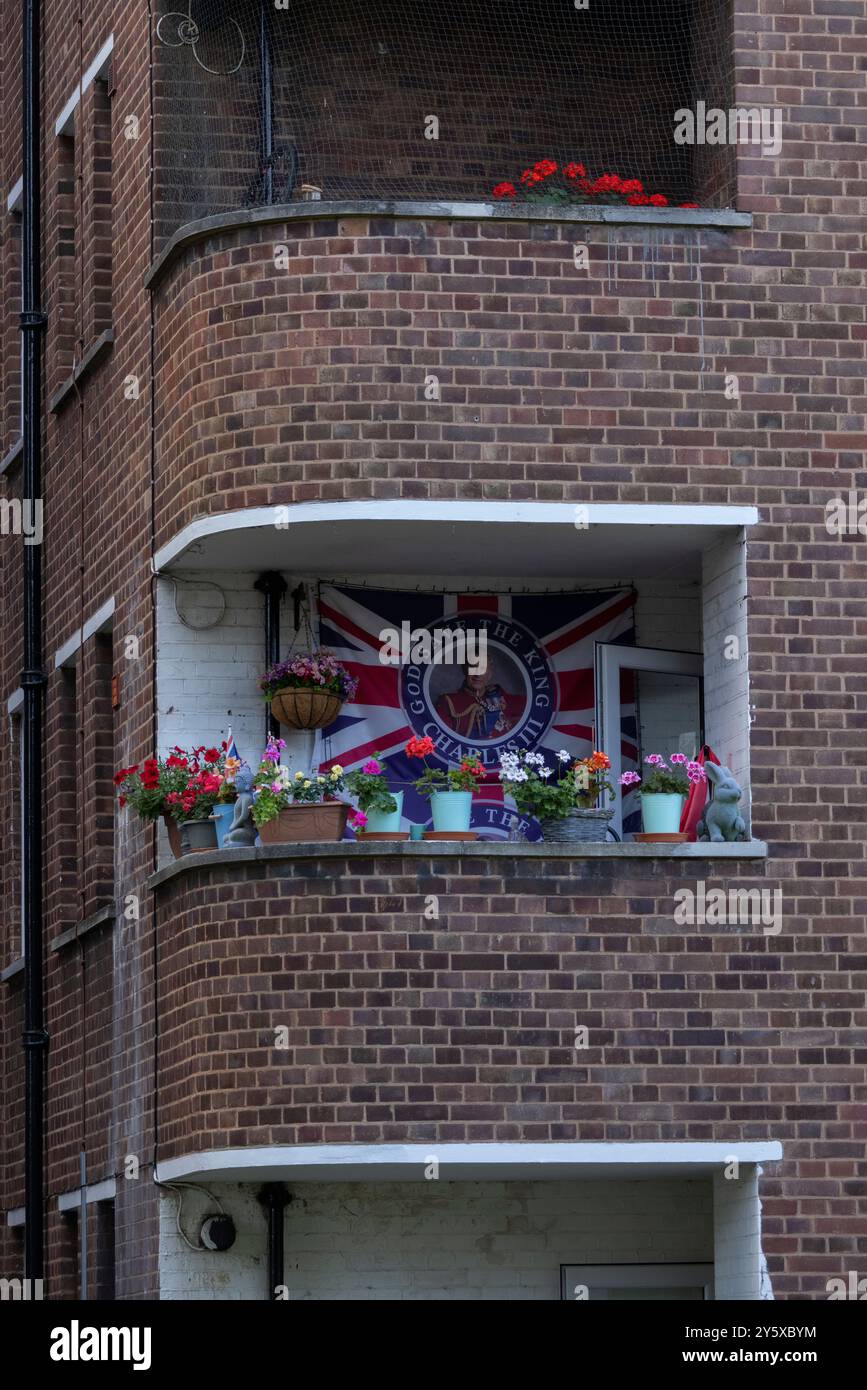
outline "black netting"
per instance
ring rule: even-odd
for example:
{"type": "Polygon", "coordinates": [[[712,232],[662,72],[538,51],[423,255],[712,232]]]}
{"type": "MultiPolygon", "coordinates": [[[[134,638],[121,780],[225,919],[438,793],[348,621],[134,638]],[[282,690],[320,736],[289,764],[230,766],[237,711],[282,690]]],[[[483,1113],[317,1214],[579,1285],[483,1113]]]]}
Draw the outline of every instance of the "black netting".
{"type": "Polygon", "coordinates": [[[324,199],[370,199],[490,201],[492,187],[541,159],[581,161],[593,175],[614,171],[676,201],[719,206],[731,201],[729,152],[724,148],[675,144],[674,113],[699,101],[726,109],[732,104],[729,0],[589,0],[587,10],[565,0],[285,0],[190,0],[180,10],[163,13],[157,24],[155,77],[158,213],[163,234],[183,222],[218,211],[298,199],[305,184],[320,188],[324,199]]]}

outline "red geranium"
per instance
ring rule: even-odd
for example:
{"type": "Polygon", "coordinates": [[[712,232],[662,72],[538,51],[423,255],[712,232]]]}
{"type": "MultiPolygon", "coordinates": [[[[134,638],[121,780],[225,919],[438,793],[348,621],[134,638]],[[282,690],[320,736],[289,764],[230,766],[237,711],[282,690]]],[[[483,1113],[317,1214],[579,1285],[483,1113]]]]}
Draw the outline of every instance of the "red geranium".
{"type": "Polygon", "coordinates": [[[435,753],[435,746],[432,739],[428,736],[420,738],[412,737],[408,742],[405,749],[405,753],[411,757],[425,757],[435,753]]]}
{"type": "MultiPolygon", "coordinates": [[[[512,182],[503,182],[497,185],[494,191],[495,198],[514,198],[519,196],[526,200],[558,204],[574,204],[587,199],[636,207],[646,206],[669,207],[669,197],[662,193],[647,193],[642,180],[633,177],[625,178],[616,173],[606,172],[595,178],[590,177],[584,164],[574,160],[560,165],[552,159],[542,159],[523,171],[519,181],[524,190],[520,194],[512,182]]],[[[697,207],[695,203],[680,205],[686,207],[697,207]]]]}

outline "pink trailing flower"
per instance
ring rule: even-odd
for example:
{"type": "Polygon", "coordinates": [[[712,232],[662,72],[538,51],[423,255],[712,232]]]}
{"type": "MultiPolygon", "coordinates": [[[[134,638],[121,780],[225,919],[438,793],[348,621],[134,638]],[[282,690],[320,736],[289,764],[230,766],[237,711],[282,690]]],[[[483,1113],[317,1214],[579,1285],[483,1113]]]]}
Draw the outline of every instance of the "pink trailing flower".
{"type": "Polygon", "coordinates": [[[620,776],[619,781],[622,786],[627,787],[631,787],[637,784],[641,781],[640,775],[633,771],[627,771],[620,776]]]}
{"type": "Polygon", "coordinates": [[[368,822],[368,817],[364,811],[356,810],[353,815],[350,822],[352,828],[356,830],[364,828],[368,822]]]}
{"type": "Polygon", "coordinates": [[[363,765],[361,770],[364,774],[371,775],[378,775],[382,773],[382,767],[375,759],[371,758],[363,765]]]}
{"type": "Polygon", "coordinates": [[[280,762],[280,758],[281,750],[285,749],[287,743],[281,738],[274,739],[273,736],[269,736],[268,742],[263,756],[263,760],[271,762],[275,764],[280,762]]]}
{"type": "Polygon", "coordinates": [[[652,754],[645,757],[645,762],[650,765],[656,767],[662,767],[666,764],[664,758],[658,754],[652,754]]]}
{"type": "Polygon", "coordinates": [[[704,767],[696,761],[688,761],[686,767],[687,777],[691,783],[696,784],[706,780],[706,773],[704,767]]]}
{"type": "Polygon", "coordinates": [[[680,765],[685,764],[689,761],[687,757],[684,753],[677,752],[670,755],[669,762],[674,765],[680,765]]]}

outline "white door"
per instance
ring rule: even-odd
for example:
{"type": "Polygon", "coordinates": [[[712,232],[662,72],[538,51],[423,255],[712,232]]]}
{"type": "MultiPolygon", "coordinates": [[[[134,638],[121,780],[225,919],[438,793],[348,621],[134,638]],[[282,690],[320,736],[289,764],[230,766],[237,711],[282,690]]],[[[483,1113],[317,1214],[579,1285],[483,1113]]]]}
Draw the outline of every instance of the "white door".
{"type": "Polygon", "coordinates": [[[703,659],[701,654],[599,643],[595,646],[596,672],[596,716],[599,748],[611,759],[610,779],[616,791],[612,827],[622,839],[624,834],[624,803],[627,811],[627,835],[630,827],[630,802],[635,806],[635,798],[623,797],[618,778],[628,766],[642,772],[644,757],[651,752],[683,752],[693,758],[703,744],[703,659]]]}

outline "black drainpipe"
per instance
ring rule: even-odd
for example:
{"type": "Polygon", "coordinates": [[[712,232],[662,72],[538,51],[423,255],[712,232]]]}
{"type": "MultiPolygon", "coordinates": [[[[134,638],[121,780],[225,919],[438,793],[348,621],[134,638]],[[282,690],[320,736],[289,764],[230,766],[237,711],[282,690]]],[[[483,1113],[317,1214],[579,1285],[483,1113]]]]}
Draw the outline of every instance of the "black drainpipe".
{"type": "MultiPolygon", "coordinates": [[[[43,1279],[44,1251],[43,1172],[44,1119],[44,1067],[48,1036],[44,1028],[42,904],[42,733],[45,675],[42,666],[42,569],[40,544],[25,544],[23,604],[23,755],[22,906],[25,965],[25,1012],[23,1040],[25,1060],[25,1278],[43,1279]]],[[[40,163],[40,0],[23,0],[23,145],[22,308],[20,323],[23,339],[23,459],[22,504],[42,502],[41,475],[41,369],[42,335],[47,320],[41,310],[40,163]]]]}
{"type": "Polygon", "coordinates": [[[259,11],[260,126],[260,156],[263,173],[262,197],[265,205],[271,205],[274,201],[273,99],[273,76],[268,7],[265,0],[260,0],[259,11]]]}
{"type": "MultiPolygon", "coordinates": [[[[263,573],[255,582],[254,587],[264,595],[265,654],[266,669],[280,660],[280,603],[287,590],[287,584],[280,574],[274,571],[263,573]]],[[[266,741],[269,735],[278,736],[280,727],[279,722],[271,715],[269,706],[265,718],[265,727],[266,741]]]]}
{"type": "Polygon", "coordinates": [[[259,1194],[259,1201],[266,1210],[268,1223],[268,1249],[267,1253],[268,1273],[268,1286],[267,1297],[268,1301],[278,1301],[278,1291],[284,1284],[284,1216],[285,1208],[291,1201],[291,1197],[284,1185],[279,1183],[264,1185],[259,1194]]]}

